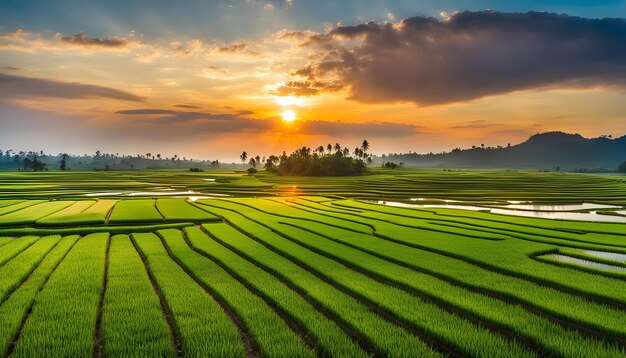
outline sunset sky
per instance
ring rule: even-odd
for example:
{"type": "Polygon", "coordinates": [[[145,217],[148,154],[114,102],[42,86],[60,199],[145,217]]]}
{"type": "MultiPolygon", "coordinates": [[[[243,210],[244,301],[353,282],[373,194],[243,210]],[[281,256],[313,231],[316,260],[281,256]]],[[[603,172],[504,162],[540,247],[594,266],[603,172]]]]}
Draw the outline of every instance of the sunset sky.
{"type": "Polygon", "coordinates": [[[523,141],[534,133],[559,130],[593,137],[605,134],[626,135],[626,1],[376,1],[273,0],[157,1],[3,0],[0,4],[0,149],[35,150],[80,154],[96,152],[135,154],[148,152],[205,159],[236,160],[241,151],[264,155],[305,145],[314,146],[338,142],[352,147],[367,137],[374,153],[439,151],[474,145],[501,145],[523,141]]]}

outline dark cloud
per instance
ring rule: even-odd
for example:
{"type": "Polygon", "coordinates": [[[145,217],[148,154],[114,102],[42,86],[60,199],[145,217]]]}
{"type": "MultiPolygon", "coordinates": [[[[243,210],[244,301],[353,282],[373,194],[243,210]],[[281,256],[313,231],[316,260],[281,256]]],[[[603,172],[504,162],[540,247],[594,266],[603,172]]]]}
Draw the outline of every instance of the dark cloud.
{"type": "Polygon", "coordinates": [[[194,105],[190,105],[180,104],[178,105],[174,105],[174,107],[182,108],[195,109],[199,108],[201,107],[194,105]]]}
{"type": "Polygon", "coordinates": [[[12,98],[47,97],[77,99],[84,98],[109,98],[123,100],[140,102],[144,100],[143,98],[124,91],[102,86],[85,84],[74,82],[65,82],[49,79],[16,76],[0,73],[0,98],[12,98]]]}
{"type": "Polygon", "coordinates": [[[308,44],[321,46],[322,57],[294,74],[304,77],[309,81],[324,81],[331,78],[350,87],[353,99],[365,102],[383,102],[410,101],[422,105],[432,105],[471,100],[516,91],[549,88],[581,88],[597,86],[623,86],[626,81],[626,19],[592,19],[538,12],[520,13],[504,13],[491,11],[457,13],[444,20],[422,17],[407,18],[396,24],[370,22],[354,26],[339,26],[325,34],[308,36],[308,44]]]}
{"type": "Polygon", "coordinates": [[[2,68],[5,70],[14,71],[18,71],[22,70],[22,68],[13,66],[6,66],[2,68]]]}
{"type": "Polygon", "coordinates": [[[61,41],[72,45],[81,46],[92,46],[96,47],[117,48],[121,48],[126,47],[129,43],[129,41],[123,38],[113,37],[109,36],[105,38],[90,37],[81,32],[81,33],[72,34],[71,36],[61,37],[61,41]]]}

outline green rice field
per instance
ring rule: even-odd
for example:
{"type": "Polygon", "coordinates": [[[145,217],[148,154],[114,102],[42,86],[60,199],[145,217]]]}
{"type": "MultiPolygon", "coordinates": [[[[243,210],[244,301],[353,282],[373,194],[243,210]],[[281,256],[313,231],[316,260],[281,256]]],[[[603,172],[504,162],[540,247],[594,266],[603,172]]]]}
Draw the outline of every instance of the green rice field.
{"type": "Polygon", "coordinates": [[[375,170],[363,177],[321,178],[278,177],[263,173],[254,176],[220,170],[201,172],[0,173],[0,357],[521,357],[626,357],[626,220],[626,177],[505,170],[442,171],[435,169],[375,170]],[[582,220],[546,219],[540,215],[576,214],[582,220]]]}

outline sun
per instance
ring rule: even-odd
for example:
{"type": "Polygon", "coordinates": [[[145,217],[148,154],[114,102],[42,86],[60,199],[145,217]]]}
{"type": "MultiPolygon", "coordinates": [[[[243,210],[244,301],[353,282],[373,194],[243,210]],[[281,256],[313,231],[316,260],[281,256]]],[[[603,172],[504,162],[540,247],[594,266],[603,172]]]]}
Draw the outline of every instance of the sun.
{"type": "Polygon", "coordinates": [[[294,111],[290,110],[285,110],[281,115],[283,121],[287,122],[291,122],[295,121],[296,117],[296,113],[294,111]]]}

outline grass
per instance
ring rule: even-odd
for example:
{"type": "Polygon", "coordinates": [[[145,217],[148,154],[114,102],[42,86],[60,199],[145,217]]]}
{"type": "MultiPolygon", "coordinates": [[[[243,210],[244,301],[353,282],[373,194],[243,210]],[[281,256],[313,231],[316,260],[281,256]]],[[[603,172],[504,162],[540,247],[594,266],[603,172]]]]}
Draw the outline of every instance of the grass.
{"type": "Polygon", "coordinates": [[[37,295],[30,315],[26,321],[12,356],[19,357],[62,357],[92,356],[94,351],[94,339],[98,309],[102,289],[105,264],[105,252],[108,240],[108,234],[91,234],[79,240],[51,277],[41,292],[37,295]]]}
{"type": "Polygon", "coordinates": [[[156,201],[156,206],[158,210],[165,219],[166,222],[187,222],[191,221],[196,222],[219,221],[219,218],[205,211],[201,210],[190,204],[184,199],[161,199],[156,201]]]}
{"type": "Polygon", "coordinates": [[[127,200],[118,202],[115,206],[109,220],[109,224],[124,224],[131,223],[135,224],[154,223],[163,223],[164,219],[163,218],[156,208],[155,204],[155,200],[149,199],[139,199],[137,200],[127,200]]]}
{"type": "Polygon", "coordinates": [[[6,356],[14,338],[19,334],[22,323],[27,316],[38,294],[48,279],[78,239],[77,235],[65,237],[50,251],[30,275],[27,280],[18,287],[0,306],[0,327],[4,327],[0,332],[0,355],[6,356]]]}
{"type": "MultiPolygon", "coordinates": [[[[203,226],[223,243],[257,264],[269,270],[275,275],[288,282],[302,293],[307,295],[351,330],[362,340],[366,343],[371,353],[394,356],[410,355],[415,356],[439,356],[430,347],[407,331],[389,322],[356,299],[331,285],[314,274],[253,240],[239,235],[223,235],[219,232],[213,232],[211,224],[203,226]]],[[[270,235],[267,230],[261,230],[252,223],[246,221],[244,231],[257,238],[261,236],[266,237],[270,235]]]]}
{"type": "Polygon", "coordinates": [[[625,275],[547,259],[552,252],[623,269],[626,244],[626,224],[539,219],[442,208],[402,208],[376,204],[379,199],[410,202],[410,198],[425,198],[421,202],[441,204],[441,199],[466,200],[479,205],[505,206],[507,200],[572,203],[590,202],[626,205],[626,181],[621,177],[497,170],[446,171],[407,168],[394,171],[375,169],[368,175],[349,178],[275,177],[262,172],[255,177],[219,169],[200,173],[177,172],[69,173],[0,173],[0,356],[353,356],[505,356],[617,357],[626,356],[626,288],[625,275]],[[162,188],[237,196],[201,199],[133,197],[132,192],[169,191],[162,188]],[[101,200],[85,194],[116,191],[123,194],[101,200]]]}
{"type": "Polygon", "coordinates": [[[105,356],[120,357],[136,356],[151,357],[174,357],[176,353],[168,325],[163,316],[158,297],[152,287],[148,276],[140,257],[134,248],[132,243],[127,235],[116,235],[111,238],[107,287],[103,304],[103,311],[102,326],[105,356]]]}
{"type": "Polygon", "coordinates": [[[10,260],[26,249],[31,245],[36,242],[38,237],[32,236],[28,236],[12,240],[8,243],[3,246],[0,251],[0,267],[1,267],[10,260]]]}
{"type": "Polygon", "coordinates": [[[132,238],[143,256],[158,288],[166,302],[168,309],[171,313],[177,333],[182,343],[182,352],[185,356],[200,357],[242,357],[246,353],[237,329],[216,301],[210,296],[171,259],[158,236],[150,233],[133,234],[132,238]]]}
{"type": "MultiPolygon", "coordinates": [[[[309,303],[306,299],[270,273],[264,270],[220,244],[215,240],[209,237],[197,227],[189,227],[184,230],[189,242],[194,249],[209,257],[228,269],[231,273],[257,290],[266,299],[272,302],[298,324],[315,343],[319,350],[326,356],[339,356],[366,357],[367,355],[349,336],[328,317],[316,310],[315,306],[309,303]]],[[[210,231],[221,236],[233,236],[242,235],[227,225],[219,224],[210,225],[210,231]]]]}
{"type": "Polygon", "coordinates": [[[97,201],[79,201],[67,208],[44,218],[37,220],[37,225],[50,226],[55,226],[96,225],[105,223],[106,217],[109,212],[117,202],[117,200],[101,200],[97,201]]]}
{"type": "Polygon", "coordinates": [[[54,235],[42,238],[38,240],[32,245],[6,264],[0,268],[0,302],[4,301],[8,294],[22,283],[38,265],[41,261],[54,247],[62,237],[54,235]]]}
{"type": "MultiPolygon", "coordinates": [[[[580,356],[590,355],[605,355],[618,352],[612,345],[597,344],[568,329],[562,328],[541,316],[537,316],[520,308],[492,298],[459,288],[432,277],[414,272],[369,255],[365,255],[349,247],[344,247],[321,237],[288,226],[280,227],[273,225],[267,216],[256,216],[249,210],[240,209],[237,211],[247,217],[256,218],[255,223],[262,222],[275,232],[282,233],[304,247],[300,247],[271,233],[265,233],[257,237],[285,255],[291,256],[304,264],[341,284],[345,287],[373,300],[378,306],[393,310],[402,311],[396,307],[420,307],[413,303],[409,304],[406,297],[404,304],[399,303],[403,295],[380,286],[373,281],[349,272],[343,266],[311,253],[305,248],[310,248],[325,255],[339,258],[343,262],[353,265],[366,272],[372,273],[391,282],[399,283],[435,300],[506,330],[516,332],[534,345],[551,352],[570,356],[579,351],[580,356]]],[[[591,305],[581,305],[585,300],[578,300],[579,308],[596,308],[596,313],[613,314],[617,316],[597,318],[595,324],[602,320],[610,322],[608,326],[622,335],[621,312],[591,305]]],[[[479,333],[466,328],[457,339],[461,341],[455,344],[461,349],[463,340],[479,337],[479,333]]],[[[237,214],[221,211],[219,212],[235,225],[242,225],[246,222],[237,214]]],[[[441,326],[446,319],[436,316],[437,309],[425,309],[425,316],[436,318],[441,326]]],[[[479,341],[488,344],[488,348],[482,348],[484,353],[499,346],[483,337],[479,341]]],[[[229,207],[228,203],[212,201],[211,205],[229,207]]],[[[417,312],[396,313],[406,319],[417,312]]],[[[465,343],[475,349],[481,345],[471,340],[465,343]]],[[[477,355],[465,350],[464,354],[477,355]]],[[[445,339],[445,335],[439,335],[440,339],[445,339]]],[[[593,317],[593,311],[586,314],[593,317]]],[[[458,322],[453,327],[461,327],[458,322]]],[[[455,342],[448,337],[447,342],[455,342]]]]}
{"type": "Polygon", "coordinates": [[[37,220],[62,210],[75,203],[72,201],[55,201],[53,202],[45,202],[30,206],[23,209],[0,216],[0,226],[5,226],[26,225],[35,223],[37,220]]]}
{"type": "Polygon", "coordinates": [[[264,356],[275,356],[286,355],[292,357],[315,357],[314,351],[305,345],[294,331],[260,298],[252,293],[248,289],[215,263],[192,250],[184,240],[181,231],[171,229],[158,231],[173,256],[193,277],[204,285],[215,295],[225,302],[239,318],[258,347],[260,354],[264,356]]]}

